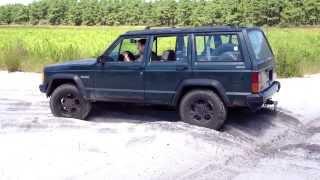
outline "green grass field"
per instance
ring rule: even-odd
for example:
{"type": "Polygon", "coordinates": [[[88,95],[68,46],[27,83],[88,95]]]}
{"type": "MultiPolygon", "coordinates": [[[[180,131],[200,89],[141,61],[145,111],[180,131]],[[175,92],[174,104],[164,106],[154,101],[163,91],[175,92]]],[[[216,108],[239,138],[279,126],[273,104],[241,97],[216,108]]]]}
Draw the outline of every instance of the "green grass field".
{"type": "Polygon", "coordinates": [[[304,74],[309,74],[316,73],[320,72],[320,28],[285,28],[287,29],[279,28],[271,28],[269,29],[265,29],[265,31],[271,44],[273,50],[276,56],[277,63],[277,67],[278,75],[285,77],[300,76],[304,74]]]}
{"type": "MultiPolygon", "coordinates": [[[[46,27],[32,27],[14,26],[8,27],[4,26],[0,27],[0,69],[8,69],[11,71],[19,70],[40,72],[44,65],[61,62],[74,59],[90,57],[95,57],[99,55],[121,34],[129,30],[136,29],[140,29],[143,27],[129,27],[125,26],[121,27],[54,27],[50,26],[46,27]]],[[[298,76],[305,74],[320,72],[320,28],[290,28],[286,29],[278,28],[269,28],[265,30],[277,59],[278,71],[278,75],[283,77],[298,76]]]]}

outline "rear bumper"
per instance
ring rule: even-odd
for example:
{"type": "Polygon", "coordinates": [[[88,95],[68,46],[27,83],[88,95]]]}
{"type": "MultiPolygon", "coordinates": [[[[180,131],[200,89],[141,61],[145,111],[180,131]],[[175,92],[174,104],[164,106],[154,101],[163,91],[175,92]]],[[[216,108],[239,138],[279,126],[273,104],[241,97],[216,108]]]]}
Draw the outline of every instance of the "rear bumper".
{"type": "Polygon", "coordinates": [[[254,94],[250,95],[247,96],[247,102],[248,106],[252,109],[255,109],[261,107],[267,100],[271,98],[271,96],[277,92],[279,92],[281,87],[280,82],[276,81],[274,81],[271,86],[266,89],[258,94],[254,94]]]}

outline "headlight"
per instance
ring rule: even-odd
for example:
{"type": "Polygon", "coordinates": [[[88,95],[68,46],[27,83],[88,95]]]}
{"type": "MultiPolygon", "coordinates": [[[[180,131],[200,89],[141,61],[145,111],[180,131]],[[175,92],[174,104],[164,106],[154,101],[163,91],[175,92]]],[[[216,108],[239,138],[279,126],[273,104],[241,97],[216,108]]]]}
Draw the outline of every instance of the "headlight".
{"type": "Polygon", "coordinates": [[[42,83],[44,83],[45,77],[44,78],[45,75],[43,71],[42,74],[42,83]]]}

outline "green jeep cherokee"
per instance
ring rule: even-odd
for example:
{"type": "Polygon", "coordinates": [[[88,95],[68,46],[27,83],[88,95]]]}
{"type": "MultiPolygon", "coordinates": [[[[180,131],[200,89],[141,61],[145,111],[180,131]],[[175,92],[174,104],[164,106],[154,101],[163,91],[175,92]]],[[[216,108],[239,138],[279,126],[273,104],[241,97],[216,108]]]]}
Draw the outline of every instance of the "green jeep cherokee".
{"type": "Polygon", "coordinates": [[[280,83],[276,81],[274,56],[269,44],[262,30],[258,28],[236,27],[227,27],[172,28],[148,29],[128,32],[122,35],[97,59],[91,59],[75,61],[44,67],[44,80],[39,89],[50,98],[50,108],[54,116],[86,119],[91,109],[91,103],[98,101],[121,102],[166,105],[176,107],[182,121],[201,126],[215,129],[219,129],[225,122],[228,108],[237,106],[248,107],[254,111],[263,105],[272,103],[271,96],[280,89],[280,83]]]}

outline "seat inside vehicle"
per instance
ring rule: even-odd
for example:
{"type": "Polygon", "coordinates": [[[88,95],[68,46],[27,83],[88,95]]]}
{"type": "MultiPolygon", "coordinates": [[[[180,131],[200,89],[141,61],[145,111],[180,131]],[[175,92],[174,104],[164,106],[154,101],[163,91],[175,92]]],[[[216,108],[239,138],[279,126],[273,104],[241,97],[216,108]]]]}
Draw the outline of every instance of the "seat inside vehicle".
{"type": "Polygon", "coordinates": [[[165,50],[161,56],[161,60],[164,61],[176,61],[176,54],[174,50],[165,50]]]}
{"type": "Polygon", "coordinates": [[[212,48],[212,53],[210,54],[217,56],[219,56],[223,54],[223,53],[230,52],[234,52],[235,45],[230,43],[226,44],[223,44],[218,47],[219,48],[213,49],[212,48]]]}

